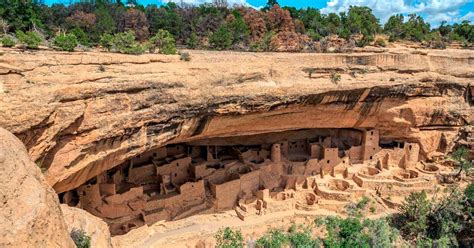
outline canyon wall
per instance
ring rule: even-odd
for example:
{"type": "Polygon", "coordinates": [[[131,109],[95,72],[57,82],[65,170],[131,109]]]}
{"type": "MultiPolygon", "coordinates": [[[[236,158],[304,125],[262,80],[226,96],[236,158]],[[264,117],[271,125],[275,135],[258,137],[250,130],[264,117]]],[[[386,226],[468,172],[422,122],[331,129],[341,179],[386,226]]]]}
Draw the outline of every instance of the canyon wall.
{"type": "Polygon", "coordinates": [[[466,126],[474,124],[472,90],[469,84],[474,77],[474,51],[425,51],[401,50],[379,53],[339,54],[268,54],[191,51],[192,62],[180,61],[178,56],[151,55],[134,56],[105,53],[22,52],[15,50],[6,50],[0,61],[0,125],[15,134],[26,146],[30,156],[44,170],[47,181],[59,193],[75,188],[91,178],[125,161],[131,157],[170,143],[197,141],[206,138],[228,137],[312,128],[375,128],[379,130],[381,139],[409,141],[420,144],[421,155],[427,157],[434,152],[447,149],[466,126]]]}

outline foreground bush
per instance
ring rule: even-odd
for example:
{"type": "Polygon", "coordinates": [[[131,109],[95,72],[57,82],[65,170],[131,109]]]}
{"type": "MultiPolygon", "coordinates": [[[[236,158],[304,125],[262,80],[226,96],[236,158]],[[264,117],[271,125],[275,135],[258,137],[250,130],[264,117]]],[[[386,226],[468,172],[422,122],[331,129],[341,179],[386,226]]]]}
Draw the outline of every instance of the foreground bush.
{"type": "Polygon", "coordinates": [[[111,51],[113,47],[113,42],[114,36],[109,34],[103,34],[100,39],[99,44],[108,51],[111,51]]]}
{"type": "Polygon", "coordinates": [[[367,219],[362,220],[362,219],[350,217],[343,219],[339,217],[325,217],[327,218],[317,220],[317,225],[326,227],[327,235],[323,240],[325,247],[389,247],[393,247],[399,236],[398,231],[390,226],[388,222],[384,219],[373,220],[367,219]]]}
{"type": "Polygon", "coordinates": [[[115,34],[111,42],[112,44],[113,49],[118,52],[128,54],[136,54],[134,55],[142,54],[145,52],[145,48],[139,43],[136,41],[136,37],[132,31],[126,31],[128,32],[119,33],[115,34]]]}
{"type": "Polygon", "coordinates": [[[53,44],[58,48],[63,51],[67,51],[72,52],[78,44],[78,41],[75,35],[73,34],[61,34],[54,38],[53,44]]]}
{"type": "Polygon", "coordinates": [[[91,246],[91,238],[82,230],[77,229],[73,229],[70,234],[71,237],[75,244],[77,248],[90,248],[91,246]]]}
{"type": "Polygon", "coordinates": [[[231,228],[227,227],[224,229],[220,229],[216,235],[214,236],[216,240],[216,247],[219,248],[243,248],[244,246],[243,238],[242,233],[238,230],[232,230],[231,228]]]}
{"type": "Polygon", "coordinates": [[[470,190],[466,190],[464,195],[456,188],[449,188],[445,197],[429,199],[424,191],[411,193],[405,200],[400,209],[400,216],[395,216],[394,222],[400,229],[405,236],[405,238],[420,247],[454,247],[458,246],[459,241],[463,241],[466,238],[459,234],[466,233],[472,236],[472,222],[473,210],[470,206],[468,198],[468,194],[470,190]]]}
{"type": "Polygon", "coordinates": [[[16,31],[16,35],[20,43],[24,44],[28,49],[38,49],[39,46],[43,41],[42,37],[37,33],[35,32],[29,31],[25,33],[25,32],[18,30],[16,31]]]}
{"type": "Polygon", "coordinates": [[[0,43],[1,42],[3,47],[11,47],[15,46],[16,43],[15,42],[12,38],[8,36],[4,36],[4,37],[0,39],[0,43]]]}
{"type": "Polygon", "coordinates": [[[160,54],[176,54],[177,52],[175,40],[172,34],[166,30],[160,29],[150,40],[149,49],[151,53],[155,52],[156,49],[158,49],[160,54]]]}

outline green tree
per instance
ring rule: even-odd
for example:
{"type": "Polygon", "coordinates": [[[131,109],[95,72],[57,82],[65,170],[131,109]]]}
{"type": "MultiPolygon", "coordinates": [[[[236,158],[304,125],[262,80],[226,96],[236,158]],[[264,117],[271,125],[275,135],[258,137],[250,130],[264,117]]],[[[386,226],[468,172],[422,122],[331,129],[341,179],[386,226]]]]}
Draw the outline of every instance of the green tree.
{"type": "Polygon", "coordinates": [[[415,14],[411,14],[409,15],[409,19],[403,26],[403,38],[419,42],[423,40],[425,40],[426,36],[430,31],[430,25],[427,23],[425,23],[423,18],[422,17],[415,14]]]}
{"type": "Polygon", "coordinates": [[[150,40],[150,52],[154,52],[157,47],[159,49],[159,53],[164,54],[176,54],[177,51],[176,46],[175,40],[173,36],[170,32],[160,29],[150,40]]]}
{"type": "Polygon", "coordinates": [[[219,248],[243,248],[244,246],[243,236],[239,230],[232,230],[231,228],[227,227],[224,229],[220,229],[216,235],[214,237],[216,240],[216,247],[219,248]]]}
{"type": "Polygon", "coordinates": [[[347,20],[348,21],[344,21],[346,26],[352,34],[361,34],[365,36],[372,36],[379,32],[380,28],[379,20],[374,16],[371,9],[367,7],[350,6],[348,13],[347,20]]]}
{"type": "Polygon", "coordinates": [[[85,33],[81,28],[77,27],[72,29],[68,32],[71,34],[73,34],[76,36],[78,43],[82,45],[87,47],[91,45],[90,42],[90,40],[88,34],[85,33]]]}
{"type": "Polygon", "coordinates": [[[394,41],[401,39],[403,36],[403,30],[404,18],[402,14],[398,14],[390,17],[387,22],[384,26],[384,32],[389,35],[389,41],[393,42],[394,41]]]}
{"type": "Polygon", "coordinates": [[[72,52],[78,44],[78,42],[76,36],[73,34],[61,34],[57,36],[56,36],[53,42],[54,46],[55,46],[61,50],[65,51],[69,51],[72,52]]]}
{"type": "Polygon", "coordinates": [[[469,161],[468,156],[468,150],[465,146],[461,146],[455,150],[451,155],[451,158],[454,162],[456,166],[459,170],[456,176],[458,177],[460,176],[462,172],[469,174],[472,169],[473,165],[471,161],[469,161]]]}
{"type": "Polygon", "coordinates": [[[428,199],[427,195],[425,191],[419,192],[414,192],[409,195],[402,204],[400,208],[401,216],[401,222],[405,224],[400,229],[409,236],[416,237],[420,233],[424,232],[427,226],[427,216],[429,212],[431,207],[431,203],[428,199]]]}
{"type": "Polygon", "coordinates": [[[0,3],[0,16],[9,23],[10,30],[17,31],[25,31],[30,29],[34,24],[38,25],[40,23],[37,17],[37,13],[35,11],[35,5],[39,2],[31,0],[2,0],[0,3]]]}
{"type": "Polygon", "coordinates": [[[232,34],[227,27],[223,25],[215,32],[209,37],[209,41],[212,47],[218,50],[223,50],[228,49],[232,46],[233,40],[232,34]]]}

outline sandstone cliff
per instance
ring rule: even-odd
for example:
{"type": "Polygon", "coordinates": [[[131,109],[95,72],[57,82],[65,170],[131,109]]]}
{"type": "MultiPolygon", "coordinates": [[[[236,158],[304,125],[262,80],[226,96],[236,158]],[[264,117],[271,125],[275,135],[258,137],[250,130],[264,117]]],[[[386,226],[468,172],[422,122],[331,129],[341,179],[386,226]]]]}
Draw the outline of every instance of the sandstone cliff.
{"type": "Polygon", "coordinates": [[[27,151],[21,142],[13,135],[0,127],[0,231],[0,247],[76,247],[70,237],[66,227],[56,194],[52,188],[46,183],[40,170],[28,157],[27,151]]]}
{"type": "Polygon", "coordinates": [[[191,51],[192,62],[180,61],[178,56],[151,55],[134,56],[105,53],[22,52],[6,49],[0,59],[0,126],[14,133],[27,147],[31,158],[46,171],[46,178],[58,193],[73,189],[103,171],[111,168],[142,152],[169,143],[219,137],[225,137],[310,128],[361,128],[368,127],[380,129],[381,137],[420,143],[422,156],[426,156],[439,149],[440,140],[452,143],[461,128],[474,122],[471,94],[468,85],[474,77],[474,53],[470,51],[428,51],[400,50],[377,53],[333,54],[268,54],[191,51]]]}

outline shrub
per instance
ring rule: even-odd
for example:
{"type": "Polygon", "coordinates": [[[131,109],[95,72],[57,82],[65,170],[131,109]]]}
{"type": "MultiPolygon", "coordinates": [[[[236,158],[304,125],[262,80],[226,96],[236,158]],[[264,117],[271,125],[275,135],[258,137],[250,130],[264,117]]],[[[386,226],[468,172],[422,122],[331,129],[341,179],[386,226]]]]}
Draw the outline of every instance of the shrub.
{"type": "Polygon", "coordinates": [[[391,227],[388,222],[384,219],[375,220],[354,218],[350,217],[345,219],[338,217],[328,217],[317,221],[317,225],[321,226],[324,225],[328,234],[326,236],[323,240],[325,247],[393,247],[395,242],[399,238],[398,231],[391,227]]]}
{"type": "Polygon", "coordinates": [[[331,82],[335,84],[338,84],[339,81],[341,81],[341,75],[335,72],[332,72],[330,76],[331,82]]]}
{"type": "Polygon", "coordinates": [[[76,245],[77,248],[90,248],[91,246],[91,238],[82,230],[77,229],[73,229],[70,234],[71,237],[76,245]]]}
{"type": "Polygon", "coordinates": [[[232,34],[227,27],[223,26],[220,27],[220,28],[209,37],[209,41],[212,46],[213,47],[218,50],[223,50],[228,49],[232,46],[233,38],[232,34]]]}
{"type": "Polygon", "coordinates": [[[159,53],[164,54],[176,54],[177,52],[175,40],[172,34],[165,30],[161,29],[150,39],[149,49],[152,54],[155,50],[157,48],[159,49],[159,53]]]}
{"type": "Polygon", "coordinates": [[[100,39],[99,44],[108,51],[112,51],[111,50],[113,47],[113,42],[114,36],[113,36],[109,34],[103,34],[100,39]]]}
{"type": "Polygon", "coordinates": [[[468,201],[473,202],[474,202],[474,183],[470,183],[466,188],[464,191],[465,197],[466,197],[468,201]]]}
{"type": "Polygon", "coordinates": [[[189,52],[184,52],[180,54],[180,60],[186,61],[190,61],[191,59],[191,54],[190,56],[189,52]]]}
{"type": "Polygon", "coordinates": [[[39,46],[43,41],[42,37],[38,34],[38,33],[30,31],[26,32],[26,33],[19,30],[17,30],[16,33],[16,35],[18,39],[22,44],[26,45],[26,48],[31,49],[38,49],[39,46]]]}
{"type": "Polygon", "coordinates": [[[425,190],[420,192],[413,192],[407,197],[405,199],[400,208],[401,219],[402,223],[404,223],[401,229],[407,235],[412,237],[416,237],[418,233],[423,232],[426,228],[427,216],[431,208],[431,204],[427,197],[425,190]]]}
{"type": "Polygon", "coordinates": [[[76,36],[78,43],[89,48],[90,44],[89,36],[80,28],[77,27],[72,29],[68,32],[71,34],[73,34],[76,36]]]}
{"type": "Polygon", "coordinates": [[[197,36],[195,32],[193,32],[193,34],[192,32],[190,36],[186,41],[186,46],[190,49],[194,49],[198,47],[199,43],[199,37],[197,36]]]}
{"type": "Polygon", "coordinates": [[[454,162],[456,166],[459,170],[457,174],[457,177],[459,177],[463,171],[467,174],[471,172],[473,165],[471,161],[469,161],[468,156],[468,150],[465,146],[461,146],[455,150],[451,155],[451,158],[454,162]]]}
{"type": "Polygon", "coordinates": [[[308,227],[303,227],[299,230],[297,229],[295,225],[291,227],[287,236],[291,244],[291,247],[320,247],[320,240],[318,239],[314,239],[312,238],[311,229],[308,227]]]}
{"type": "Polygon", "coordinates": [[[61,34],[57,36],[56,36],[53,42],[54,46],[58,47],[60,50],[65,51],[74,51],[74,49],[78,44],[78,42],[76,36],[73,34],[61,34]]]}
{"type": "Polygon", "coordinates": [[[214,237],[216,240],[216,247],[219,248],[243,248],[244,246],[243,237],[240,231],[239,230],[235,230],[235,231],[228,227],[224,228],[226,229],[220,229],[216,235],[214,237]]]}
{"type": "Polygon", "coordinates": [[[11,47],[15,46],[16,42],[10,37],[8,36],[4,36],[0,41],[1,42],[3,47],[11,47]]]}
{"type": "Polygon", "coordinates": [[[275,229],[276,230],[271,230],[267,232],[261,237],[256,241],[256,247],[259,248],[278,248],[283,247],[289,243],[289,240],[286,234],[281,230],[275,229]]]}
{"type": "Polygon", "coordinates": [[[379,38],[375,40],[375,46],[382,47],[386,47],[386,44],[384,40],[380,38],[379,38]]]}
{"type": "Polygon", "coordinates": [[[115,34],[115,35],[112,40],[112,45],[113,49],[121,53],[130,54],[134,54],[136,55],[141,54],[145,52],[145,48],[135,40],[135,36],[133,32],[131,31],[126,31],[128,32],[119,33],[115,34]]]}

